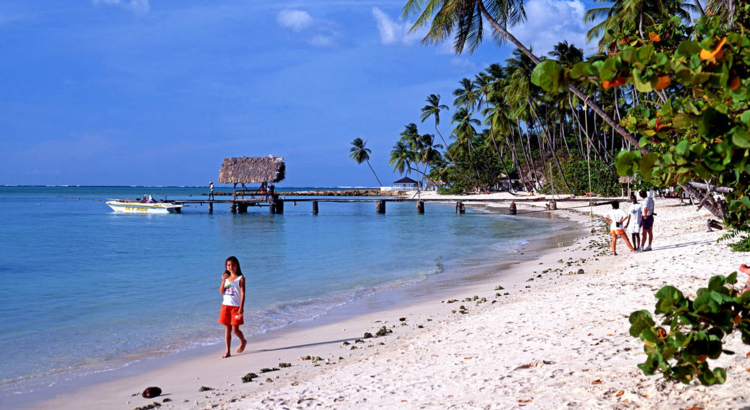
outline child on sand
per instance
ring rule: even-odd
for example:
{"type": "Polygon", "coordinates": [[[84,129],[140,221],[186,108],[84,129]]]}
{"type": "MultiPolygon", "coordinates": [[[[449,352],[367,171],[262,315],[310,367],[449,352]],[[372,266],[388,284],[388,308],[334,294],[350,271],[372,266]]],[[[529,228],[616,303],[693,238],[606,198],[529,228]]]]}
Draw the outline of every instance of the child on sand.
{"type": "Polygon", "coordinates": [[[627,219],[628,215],[623,211],[619,209],[619,202],[613,200],[612,205],[612,210],[603,218],[611,223],[610,230],[612,240],[611,247],[615,256],[617,255],[616,250],[616,241],[618,236],[620,236],[631,251],[636,251],[631,245],[623,228],[623,221],[627,219]]]}
{"type": "Polygon", "coordinates": [[[223,296],[223,301],[218,322],[225,326],[225,340],[226,350],[222,358],[227,358],[232,356],[230,351],[231,345],[232,333],[234,332],[240,340],[240,345],[236,353],[242,353],[246,346],[247,342],[243,334],[239,328],[240,325],[244,324],[243,316],[245,297],[245,280],[240,267],[238,259],[231,255],[225,262],[225,272],[222,277],[220,292],[223,296]]]}
{"type": "Polygon", "coordinates": [[[640,235],[642,228],[642,205],[638,203],[637,199],[634,193],[631,193],[630,198],[632,203],[628,211],[628,217],[624,225],[624,226],[629,234],[630,232],[633,246],[638,251],[640,251],[640,235]]]}

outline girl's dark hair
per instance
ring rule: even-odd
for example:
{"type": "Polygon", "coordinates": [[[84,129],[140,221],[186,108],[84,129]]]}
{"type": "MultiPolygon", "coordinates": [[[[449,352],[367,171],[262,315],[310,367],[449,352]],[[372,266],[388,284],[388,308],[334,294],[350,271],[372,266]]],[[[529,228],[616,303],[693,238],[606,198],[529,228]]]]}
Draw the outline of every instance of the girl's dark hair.
{"type": "MultiPolygon", "coordinates": [[[[225,269],[226,267],[226,263],[230,261],[232,261],[236,264],[237,268],[237,275],[239,276],[243,276],[238,259],[234,256],[231,256],[227,258],[225,262],[225,269]]],[[[229,273],[228,270],[225,270],[225,273],[229,273]]]]}
{"type": "Polygon", "coordinates": [[[612,209],[619,209],[619,202],[617,201],[612,201],[612,204],[611,202],[612,209]]]}

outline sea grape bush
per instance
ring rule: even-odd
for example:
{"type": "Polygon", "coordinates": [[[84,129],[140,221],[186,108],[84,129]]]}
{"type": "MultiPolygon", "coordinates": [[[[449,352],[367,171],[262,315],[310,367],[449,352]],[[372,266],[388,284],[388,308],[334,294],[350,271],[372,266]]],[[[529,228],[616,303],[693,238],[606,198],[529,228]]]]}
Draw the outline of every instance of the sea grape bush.
{"type": "Polygon", "coordinates": [[[695,300],[687,299],[681,291],[672,286],[665,286],[656,293],[657,302],[654,312],[661,322],[657,325],[649,311],[643,310],[632,312],[629,318],[631,335],[644,341],[644,351],[647,355],[646,361],[638,366],[646,375],[662,374],[667,380],[677,381],[687,384],[696,379],[703,385],[723,384],[726,380],[726,373],[723,368],[717,367],[711,369],[708,360],[718,358],[723,354],[734,354],[722,348],[725,337],[735,331],[740,331],[743,343],[750,344],[750,291],[742,294],[726,285],[735,285],[737,275],[736,271],[727,277],[719,275],[709,279],[708,287],[699,289],[695,300]]]}
{"type": "Polygon", "coordinates": [[[750,197],[743,194],[750,188],[750,39],[744,31],[750,26],[750,3],[737,3],[734,24],[730,25],[719,16],[704,15],[695,26],[685,25],[679,17],[674,17],[640,36],[627,24],[617,33],[609,33],[614,39],[606,55],[599,55],[569,68],[549,59],[538,65],[532,74],[532,82],[551,94],[564,92],[571,82],[585,89],[597,88],[601,91],[621,88],[621,94],[638,91],[640,103],[630,108],[620,124],[639,139],[639,145],[646,150],[621,151],[614,160],[619,174],[631,176],[638,170],[650,182],[663,186],[673,186],[695,180],[711,180],[713,185],[734,187],[734,191],[726,195],[726,202],[719,202],[725,224],[738,230],[750,225],[750,197]]]}
{"type": "MultiPolygon", "coordinates": [[[[750,39],[745,32],[750,26],[750,2],[737,2],[732,21],[725,14],[711,15],[710,10],[692,27],[676,17],[650,27],[647,33],[639,32],[633,24],[624,24],[615,31],[609,30],[605,52],[569,67],[550,60],[537,65],[531,81],[552,95],[565,92],[572,83],[589,92],[608,93],[615,89],[619,96],[639,96],[619,124],[640,140],[634,151],[623,150],[615,158],[618,174],[630,176],[639,171],[648,182],[661,186],[683,185],[694,180],[710,181],[715,186],[733,187],[733,191],[715,203],[726,224],[736,232],[750,232],[750,197],[746,195],[750,184],[750,39]]],[[[741,294],[726,285],[736,284],[736,273],[711,278],[707,288],[700,289],[693,301],[673,286],[665,286],[656,293],[657,302],[655,311],[659,324],[646,309],[630,314],[630,334],[643,340],[647,360],[638,367],[647,375],[662,374],[666,379],[688,383],[696,379],[705,385],[722,384],[726,379],[725,369],[710,367],[709,361],[733,353],[722,348],[726,335],[739,331],[744,344],[750,344],[750,292],[741,294]]]]}

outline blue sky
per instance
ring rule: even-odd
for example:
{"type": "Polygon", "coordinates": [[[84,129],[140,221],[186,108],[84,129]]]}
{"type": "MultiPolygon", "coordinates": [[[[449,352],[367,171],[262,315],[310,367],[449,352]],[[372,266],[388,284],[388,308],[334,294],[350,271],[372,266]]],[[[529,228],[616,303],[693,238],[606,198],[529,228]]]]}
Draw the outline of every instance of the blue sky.
{"type": "MultiPolygon", "coordinates": [[[[349,143],[356,137],[365,139],[372,150],[371,163],[384,183],[400,178],[388,167],[388,154],[406,123],[418,122],[421,132],[434,131],[432,121],[419,124],[420,109],[429,93],[441,94],[445,104],[452,106],[451,94],[462,77],[472,77],[489,64],[505,60],[513,49],[487,41],[474,55],[453,56],[448,45],[423,47],[420,34],[407,34],[409,24],[399,17],[405,0],[275,1],[107,0],[40,1],[3,0],[0,9],[0,184],[163,185],[201,185],[216,180],[224,156],[285,156],[288,176],[281,186],[376,186],[376,182],[366,165],[359,166],[348,158],[349,143]]],[[[585,29],[581,18],[587,3],[579,1],[533,0],[527,2],[528,23],[512,30],[523,42],[544,53],[562,39],[584,47],[585,29]]],[[[451,133],[450,113],[443,113],[440,130],[446,137],[451,133]]]]}

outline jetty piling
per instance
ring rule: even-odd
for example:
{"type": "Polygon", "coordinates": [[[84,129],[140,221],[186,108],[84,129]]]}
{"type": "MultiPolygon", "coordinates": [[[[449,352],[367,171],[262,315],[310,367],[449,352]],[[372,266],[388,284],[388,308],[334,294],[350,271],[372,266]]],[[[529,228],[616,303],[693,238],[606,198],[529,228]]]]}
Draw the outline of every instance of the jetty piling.
{"type": "Polygon", "coordinates": [[[318,215],[319,210],[318,206],[318,202],[319,201],[315,200],[313,201],[312,202],[312,211],[313,215],[318,215]]]}
{"type": "Polygon", "coordinates": [[[420,214],[424,214],[425,210],[425,205],[424,201],[420,200],[417,203],[417,212],[420,214]]]}
{"type": "Polygon", "coordinates": [[[386,212],[386,201],[384,200],[378,200],[376,203],[376,213],[381,214],[385,214],[386,212]]]}
{"type": "Polygon", "coordinates": [[[517,207],[515,201],[512,201],[509,208],[509,214],[512,215],[516,215],[517,213],[517,207]]]}
{"type": "Polygon", "coordinates": [[[275,214],[276,212],[276,208],[274,198],[271,198],[268,204],[269,215],[270,214],[275,214]]]}

